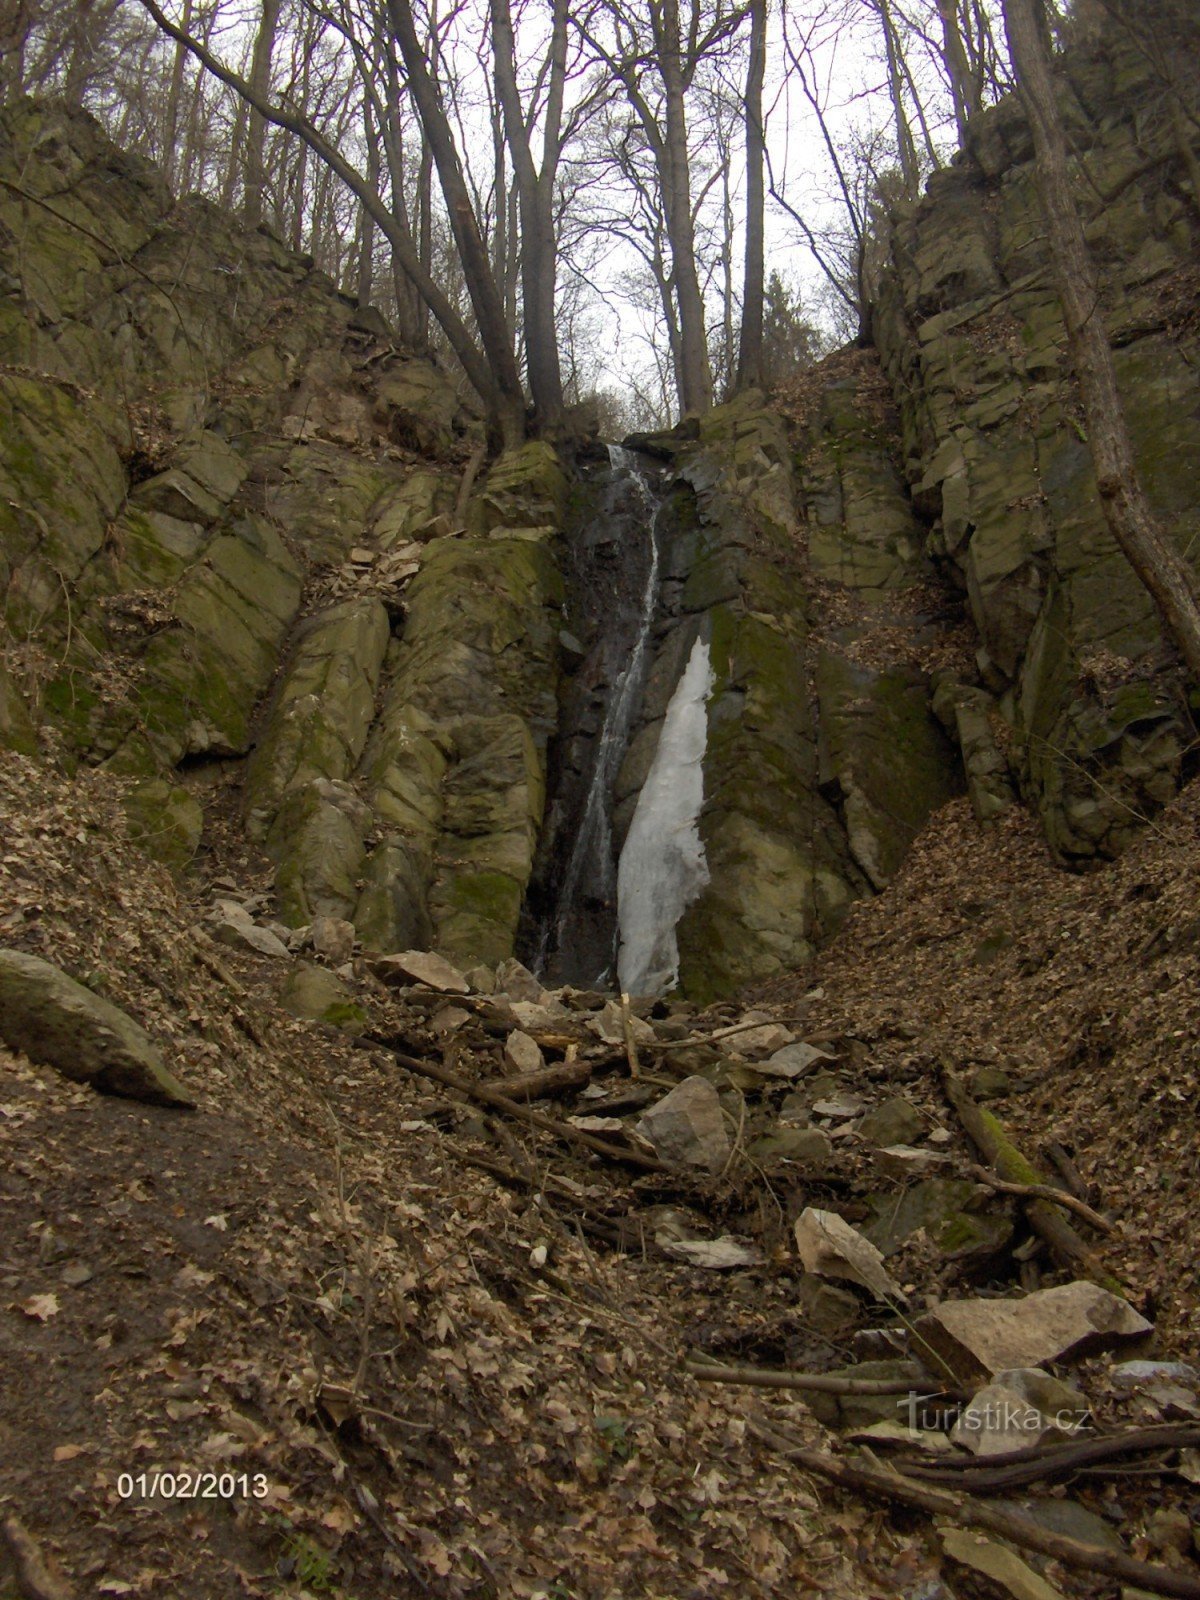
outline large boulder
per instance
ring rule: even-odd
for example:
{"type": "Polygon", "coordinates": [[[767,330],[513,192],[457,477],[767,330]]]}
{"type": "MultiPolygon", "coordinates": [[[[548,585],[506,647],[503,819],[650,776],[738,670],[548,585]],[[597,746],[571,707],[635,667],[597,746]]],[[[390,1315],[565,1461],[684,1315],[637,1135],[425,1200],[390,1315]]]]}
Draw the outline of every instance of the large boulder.
{"type": "Polygon", "coordinates": [[[0,949],[0,1036],[11,1049],[22,1051],[34,1061],[51,1065],[72,1081],[88,1083],[100,1091],[168,1106],[188,1107],[194,1104],[181,1084],[172,1076],[148,1035],[128,1015],[41,958],[17,950],[0,949]]]}

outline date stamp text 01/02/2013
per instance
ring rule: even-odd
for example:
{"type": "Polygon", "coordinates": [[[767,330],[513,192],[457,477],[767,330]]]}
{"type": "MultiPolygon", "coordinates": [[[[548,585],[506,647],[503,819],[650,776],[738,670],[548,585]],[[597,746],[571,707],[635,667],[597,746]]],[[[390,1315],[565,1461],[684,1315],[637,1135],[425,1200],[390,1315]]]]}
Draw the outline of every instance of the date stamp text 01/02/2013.
{"type": "Polygon", "coordinates": [[[200,1500],[265,1499],[270,1491],[269,1479],[262,1473],[242,1473],[181,1470],[177,1472],[161,1471],[131,1473],[122,1471],[117,1478],[117,1494],[121,1499],[141,1501],[159,1499],[182,1500],[200,1500]]]}

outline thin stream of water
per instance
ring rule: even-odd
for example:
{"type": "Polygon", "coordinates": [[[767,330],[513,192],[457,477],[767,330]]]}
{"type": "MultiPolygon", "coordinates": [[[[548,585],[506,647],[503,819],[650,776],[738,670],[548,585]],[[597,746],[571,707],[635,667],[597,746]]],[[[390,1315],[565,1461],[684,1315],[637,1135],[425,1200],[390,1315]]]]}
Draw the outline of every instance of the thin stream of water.
{"type": "MultiPolygon", "coordinates": [[[[644,684],[651,632],[657,608],[660,564],[658,525],[662,504],[653,493],[633,453],[617,445],[608,446],[612,477],[606,498],[606,515],[610,515],[626,485],[632,484],[645,511],[645,527],[650,549],[649,567],[641,601],[637,634],[628,662],[612,685],[596,746],[594,765],[583,815],[568,858],[557,898],[557,917],[543,929],[534,969],[541,972],[551,951],[562,948],[583,882],[598,884],[606,897],[616,893],[616,864],[613,858],[610,814],[613,789],[627,746],[630,728],[644,684]]],[[[608,979],[612,960],[607,968],[593,977],[598,986],[608,979]]]]}

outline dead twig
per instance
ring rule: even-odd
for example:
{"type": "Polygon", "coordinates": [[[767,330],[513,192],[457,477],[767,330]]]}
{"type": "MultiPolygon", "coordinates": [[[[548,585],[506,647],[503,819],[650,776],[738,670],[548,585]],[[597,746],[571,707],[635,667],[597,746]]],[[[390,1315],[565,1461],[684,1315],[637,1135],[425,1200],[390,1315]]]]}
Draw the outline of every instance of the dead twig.
{"type": "Polygon", "coordinates": [[[716,1044],[741,1033],[772,1026],[800,1027],[809,1019],[800,1017],[773,1019],[769,1022],[745,1022],[718,1029],[710,1034],[694,1034],[685,1039],[679,1040],[648,1042],[648,1047],[660,1052],[667,1052],[716,1044]]]}
{"type": "Polygon", "coordinates": [[[746,1419],[751,1434],[803,1469],[851,1491],[924,1511],[931,1516],[948,1518],[963,1526],[985,1529],[1021,1547],[1043,1553],[1078,1571],[1091,1572],[1149,1592],[1191,1600],[1200,1600],[1200,1578],[1140,1561],[1117,1551],[1050,1532],[1025,1514],[974,1501],[969,1496],[936,1489],[892,1471],[866,1468],[819,1450],[799,1445],[753,1417],[746,1419]]]}

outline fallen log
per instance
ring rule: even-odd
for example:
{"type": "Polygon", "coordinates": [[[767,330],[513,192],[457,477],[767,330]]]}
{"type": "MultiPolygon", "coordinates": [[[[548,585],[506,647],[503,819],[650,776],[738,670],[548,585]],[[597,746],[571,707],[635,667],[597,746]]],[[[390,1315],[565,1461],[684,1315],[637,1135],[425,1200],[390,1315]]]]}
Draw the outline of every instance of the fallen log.
{"type": "MultiPolygon", "coordinates": [[[[1035,1168],[1015,1145],[998,1119],[978,1104],[944,1061],[941,1072],[944,1089],[965,1130],[985,1161],[1003,1181],[1035,1189],[1044,1187],[1035,1168]]],[[[1125,1298],[1126,1288],[1097,1258],[1069,1222],[1059,1204],[1043,1198],[1031,1198],[1025,1202],[1024,1211],[1031,1228],[1044,1242],[1057,1265],[1080,1275],[1125,1298]]]]}
{"type": "Polygon", "coordinates": [[[871,1469],[809,1447],[798,1445],[752,1416],[747,1421],[750,1433],[804,1470],[852,1491],[920,1510],[932,1516],[950,1519],[960,1525],[987,1530],[1022,1548],[1040,1552],[1078,1571],[1090,1572],[1139,1589],[1184,1600],[1200,1600],[1200,1578],[1132,1558],[1121,1551],[1086,1543],[1048,1530],[1024,1513],[1003,1509],[915,1481],[891,1470],[871,1469]]]}
{"type": "Polygon", "coordinates": [[[440,1083],[476,1101],[493,1107],[518,1120],[552,1134],[558,1138],[621,1163],[634,1166],[648,1172],[667,1173],[674,1171],[670,1166],[631,1147],[617,1145],[533,1110],[486,1084],[467,1079],[445,1068],[409,1055],[396,1048],[387,1038],[367,1033],[356,1038],[356,1047],[383,1048],[406,1070],[440,1083]]]}

